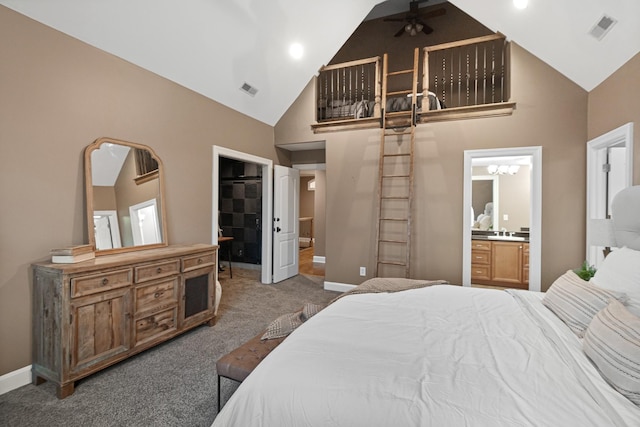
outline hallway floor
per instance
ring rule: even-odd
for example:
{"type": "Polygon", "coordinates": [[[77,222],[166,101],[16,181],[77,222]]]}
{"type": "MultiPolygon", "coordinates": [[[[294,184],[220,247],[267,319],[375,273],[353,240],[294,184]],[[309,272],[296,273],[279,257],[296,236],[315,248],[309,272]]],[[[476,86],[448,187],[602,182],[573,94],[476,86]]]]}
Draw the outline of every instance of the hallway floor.
{"type": "Polygon", "coordinates": [[[325,275],[325,265],[322,263],[313,263],[314,249],[312,246],[307,248],[301,248],[299,254],[299,273],[308,275],[323,276],[325,275]]]}

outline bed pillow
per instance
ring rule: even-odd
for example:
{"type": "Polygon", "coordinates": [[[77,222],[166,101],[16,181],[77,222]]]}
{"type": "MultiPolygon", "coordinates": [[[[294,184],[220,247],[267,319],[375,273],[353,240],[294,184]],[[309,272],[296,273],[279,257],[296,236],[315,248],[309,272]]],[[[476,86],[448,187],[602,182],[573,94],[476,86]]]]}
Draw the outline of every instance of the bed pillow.
{"type": "Polygon", "coordinates": [[[613,299],[626,300],[625,294],[600,288],[583,280],[573,271],[569,270],[555,281],[548,290],[543,298],[542,303],[558,317],[580,338],[582,338],[593,317],[613,299]]]}
{"type": "Polygon", "coordinates": [[[640,318],[630,312],[619,302],[614,300],[596,315],[587,329],[583,343],[584,352],[591,360],[604,378],[614,388],[635,404],[640,406],[640,318]]]}
{"type": "Polygon", "coordinates": [[[619,292],[624,292],[628,298],[627,304],[630,311],[636,315],[640,316],[640,252],[626,247],[624,247],[613,251],[607,256],[599,267],[591,281],[595,285],[602,288],[619,292]]]}
{"type": "Polygon", "coordinates": [[[307,320],[319,312],[323,307],[323,306],[317,304],[309,303],[305,303],[305,304],[302,311],[301,318],[303,322],[307,320]]]}
{"type": "Polygon", "coordinates": [[[286,314],[281,316],[276,319],[268,326],[266,331],[261,338],[262,340],[279,338],[287,336],[303,323],[302,315],[302,311],[297,311],[297,312],[286,314]]]}

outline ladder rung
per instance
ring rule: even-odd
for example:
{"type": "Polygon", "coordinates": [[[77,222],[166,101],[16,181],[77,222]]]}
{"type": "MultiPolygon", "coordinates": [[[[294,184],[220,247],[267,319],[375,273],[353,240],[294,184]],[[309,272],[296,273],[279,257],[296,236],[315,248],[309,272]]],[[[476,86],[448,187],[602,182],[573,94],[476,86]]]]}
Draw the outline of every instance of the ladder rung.
{"type": "Polygon", "coordinates": [[[410,199],[406,196],[382,196],[381,199],[396,200],[405,200],[410,199]]]}
{"type": "Polygon", "coordinates": [[[408,243],[406,241],[394,240],[392,240],[382,239],[378,241],[384,243],[393,243],[404,244],[408,243]]]}
{"type": "Polygon", "coordinates": [[[396,157],[409,156],[412,154],[408,153],[399,153],[397,154],[383,154],[384,157],[396,157]]]}
{"type": "Polygon", "coordinates": [[[405,218],[382,218],[379,220],[384,221],[397,221],[406,222],[409,220],[405,218]]]}
{"type": "Polygon", "coordinates": [[[413,73],[414,70],[412,69],[408,69],[406,70],[401,70],[387,73],[388,76],[392,76],[396,75],[413,73]]]}
{"type": "Polygon", "coordinates": [[[379,261],[376,263],[380,264],[393,265],[402,266],[406,266],[406,264],[402,262],[383,261],[382,261],[379,261]]]}
{"type": "MultiPolygon", "coordinates": [[[[386,132],[385,131],[384,136],[397,136],[410,135],[411,133],[411,129],[407,126],[402,126],[397,128],[403,129],[402,128],[406,129],[405,130],[400,132],[386,132]]],[[[392,129],[394,128],[390,127],[388,128],[392,129]]]]}
{"type": "Polygon", "coordinates": [[[409,175],[383,175],[383,178],[408,178],[411,176],[409,175]]]}
{"type": "Polygon", "coordinates": [[[402,95],[412,94],[414,92],[411,90],[399,90],[401,91],[397,91],[387,92],[387,96],[391,96],[402,95]]]}

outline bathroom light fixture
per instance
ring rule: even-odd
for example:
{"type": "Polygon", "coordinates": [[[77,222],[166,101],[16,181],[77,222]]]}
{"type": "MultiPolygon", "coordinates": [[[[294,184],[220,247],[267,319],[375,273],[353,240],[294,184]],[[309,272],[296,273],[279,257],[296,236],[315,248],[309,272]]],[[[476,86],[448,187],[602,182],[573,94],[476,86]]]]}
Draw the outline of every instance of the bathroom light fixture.
{"type": "Polygon", "coordinates": [[[504,175],[506,174],[511,175],[515,175],[519,171],[520,165],[489,165],[487,168],[488,173],[492,175],[504,175]]]}

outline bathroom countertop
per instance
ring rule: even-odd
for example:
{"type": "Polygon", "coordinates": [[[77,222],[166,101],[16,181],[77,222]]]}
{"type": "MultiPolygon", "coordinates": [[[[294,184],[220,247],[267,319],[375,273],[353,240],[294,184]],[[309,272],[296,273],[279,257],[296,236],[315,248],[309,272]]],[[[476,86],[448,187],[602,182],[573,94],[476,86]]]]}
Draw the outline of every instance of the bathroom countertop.
{"type": "Polygon", "coordinates": [[[502,238],[504,236],[497,236],[493,233],[485,234],[472,234],[472,240],[498,241],[518,242],[525,243],[529,243],[529,235],[526,233],[517,233],[517,232],[513,235],[515,236],[524,238],[524,240],[517,240],[509,239],[509,236],[502,238]],[[490,239],[489,236],[493,236],[490,239]]]}

